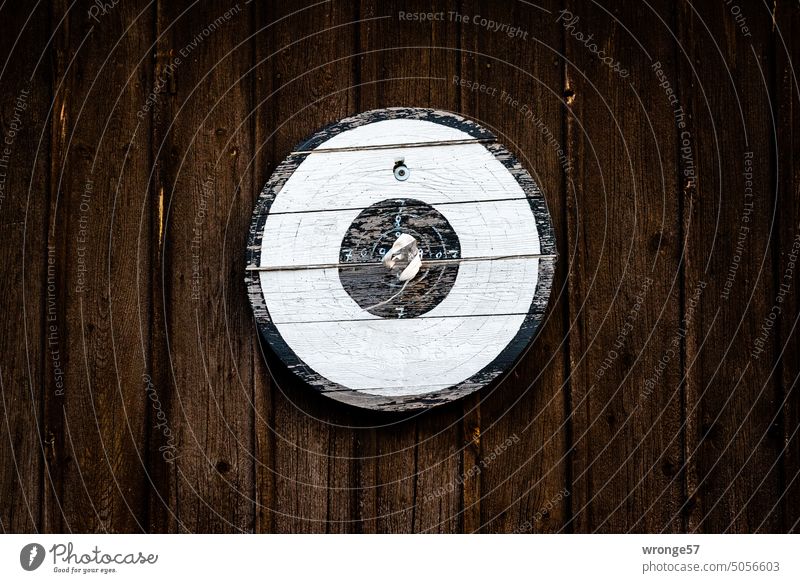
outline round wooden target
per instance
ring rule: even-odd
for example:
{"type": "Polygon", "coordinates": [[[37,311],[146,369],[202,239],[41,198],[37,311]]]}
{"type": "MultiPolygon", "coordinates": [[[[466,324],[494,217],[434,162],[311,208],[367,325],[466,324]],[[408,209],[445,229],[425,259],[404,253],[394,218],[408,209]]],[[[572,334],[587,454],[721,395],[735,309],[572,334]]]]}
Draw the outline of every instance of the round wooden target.
{"type": "Polygon", "coordinates": [[[247,255],[247,289],[261,336],[279,358],[297,376],[330,398],[369,409],[402,410],[428,407],[457,398],[484,387],[509,370],[534,337],[549,299],[556,259],[553,231],[543,194],[530,175],[487,129],[452,113],[426,109],[394,108],[366,112],[343,120],[311,136],[279,165],[260,194],[251,225],[247,255]]]}

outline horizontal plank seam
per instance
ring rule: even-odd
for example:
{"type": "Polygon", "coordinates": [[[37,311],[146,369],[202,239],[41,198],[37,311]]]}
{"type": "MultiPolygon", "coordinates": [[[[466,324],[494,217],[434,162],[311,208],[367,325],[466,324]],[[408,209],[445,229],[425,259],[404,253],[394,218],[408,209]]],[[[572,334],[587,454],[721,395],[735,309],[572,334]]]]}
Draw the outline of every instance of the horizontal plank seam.
{"type": "MultiPolygon", "coordinates": [[[[405,207],[424,206],[433,206],[467,204],[490,203],[520,200],[530,200],[538,197],[525,196],[523,197],[510,197],[490,199],[459,200],[455,201],[446,201],[429,203],[411,200],[405,200],[405,207]]],[[[290,211],[277,211],[269,213],[269,216],[295,214],[309,214],[327,212],[333,212],[350,211],[365,210],[369,207],[335,207],[337,208],[317,209],[309,209],[290,211]]],[[[540,196],[537,198],[544,198],[540,196]]]]}
{"type": "Polygon", "coordinates": [[[318,148],[310,150],[300,150],[291,152],[290,156],[320,153],[353,152],[373,150],[380,150],[402,148],[413,148],[443,146],[452,146],[491,143],[497,141],[494,139],[465,139],[461,140],[445,140],[425,142],[415,142],[391,144],[387,144],[356,146],[333,148],[318,148]]]}
{"type": "Polygon", "coordinates": [[[317,320],[282,321],[272,320],[276,324],[315,324],[345,322],[373,322],[386,321],[395,322],[398,320],[403,320],[428,319],[432,320],[454,318],[472,318],[470,317],[491,318],[513,316],[527,316],[529,312],[511,312],[507,313],[477,314],[458,314],[435,316],[437,315],[422,315],[411,318],[381,318],[383,317],[367,318],[317,320]]]}
{"type": "MultiPolygon", "coordinates": [[[[353,262],[349,263],[337,263],[281,266],[247,266],[245,271],[294,271],[324,269],[329,269],[343,267],[378,267],[384,265],[380,262],[353,262]]],[[[519,259],[553,259],[557,258],[557,254],[519,254],[517,255],[487,256],[426,260],[423,260],[422,266],[450,264],[469,262],[488,261],[497,261],[519,259]]]]}

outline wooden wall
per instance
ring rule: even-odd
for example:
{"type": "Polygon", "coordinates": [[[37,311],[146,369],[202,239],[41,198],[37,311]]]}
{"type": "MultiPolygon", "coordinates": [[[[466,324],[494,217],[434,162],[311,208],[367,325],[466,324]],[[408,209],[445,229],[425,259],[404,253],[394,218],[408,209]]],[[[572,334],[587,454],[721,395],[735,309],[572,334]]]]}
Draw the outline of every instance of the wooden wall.
{"type": "Polygon", "coordinates": [[[0,530],[11,532],[782,532],[798,529],[800,484],[798,287],[800,106],[800,15],[795,2],[545,1],[292,1],[106,2],[55,0],[51,3],[6,3],[1,7],[0,232],[3,273],[0,285],[0,530]],[[456,403],[411,416],[368,413],[338,405],[289,379],[259,343],[244,288],[244,247],[255,196],[274,168],[305,136],[345,115],[388,106],[434,107],[458,112],[489,127],[522,161],[544,190],[557,233],[560,257],[549,312],[534,344],[502,383],[456,403]],[[408,13],[440,13],[438,21],[408,20],[408,13]]]}

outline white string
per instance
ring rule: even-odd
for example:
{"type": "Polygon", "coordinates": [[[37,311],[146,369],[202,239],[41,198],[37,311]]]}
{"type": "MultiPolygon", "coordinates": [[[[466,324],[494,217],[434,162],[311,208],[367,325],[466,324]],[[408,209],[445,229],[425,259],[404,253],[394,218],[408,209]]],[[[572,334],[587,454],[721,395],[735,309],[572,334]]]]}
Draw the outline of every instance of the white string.
{"type": "Polygon", "coordinates": [[[368,311],[386,304],[390,302],[404,292],[408,284],[412,280],[407,280],[398,292],[389,298],[372,306],[363,309],[366,311],[368,311]]]}

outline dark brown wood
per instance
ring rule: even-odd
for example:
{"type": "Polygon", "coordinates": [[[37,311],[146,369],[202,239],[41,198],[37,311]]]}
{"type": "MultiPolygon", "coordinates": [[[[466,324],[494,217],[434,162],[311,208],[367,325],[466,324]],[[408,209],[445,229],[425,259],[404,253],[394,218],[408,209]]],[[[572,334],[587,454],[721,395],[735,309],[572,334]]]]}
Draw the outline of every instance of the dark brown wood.
{"type": "Polygon", "coordinates": [[[745,11],[749,30],[743,32],[726,6],[712,4],[682,7],[678,14],[679,39],[687,54],[681,66],[682,87],[694,87],[687,100],[692,161],[682,152],[680,167],[684,174],[694,165],[694,175],[683,180],[686,251],[683,314],[690,314],[692,298],[698,298],[686,339],[685,451],[687,500],[680,509],[689,531],[738,533],[781,530],[782,516],[761,501],[776,500],[781,495],[780,458],[785,438],[776,424],[782,409],[778,377],[772,370],[778,339],[772,329],[762,334],[763,325],[778,304],[772,235],[775,231],[775,180],[771,178],[774,134],[770,102],[772,77],[765,58],[771,47],[771,15],[764,7],[752,5],[745,11]],[[745,171],[752,173],[752,192],[747,191],[745,171]],[[762,339],[765,353],[754,355],[762,339]],[[699,73],[689,68],[699,63],[704,67],[699,73]],[[738,269],[732,269],[739,255],[738,269]]]}
{"type": "MultiPolygon", "coordinates": [[[[462,405],[445,405],[435,410],[404,421],[398,419],[368,432],[359,451],[359,465],[363,528],[364,532],[457,532],[470,528],[460,513],[467,478],[463,478],[463,469],[470,466],[461,429],[462,405]]],[[[452,10],[451,4],[441,1],[384,2],[360,1],[358,49],[358,109],[362,111],[380,107],[403,106],[428,107],[459,113],[459,96],[447,80],[459,72],[458,51],[462,31],[457,23],[445,20],[426,23],[400,21],[398,12],[423,12],[452,10]]]]}
{"type": "Polygon", "coordinates": [[[55,3],[53,14],[56,53],[52,115],[52,150],[50,208],[48,231],[48,261],[55,259],[55,319],[43,323],[51,350],[58,350],[59,360],[50,359],[46,368],[44,429],[48,453],[45,480],[54,484],[45,489],[44,527],[51,532],[133,532],[145,530],[148,486],[144,452],[146,403],[142,380],[149,332],[149,304],[140,294],[148,287],[150,233],[141,231],[142,199],[150,167],[148,159],[149,125],[136,117],[146,95],[143,84],[151,67],[146,57],[151,49],[152,15],[132,5],[119,6],[98,22],[87,17],[85,9],[69,10],[67,3],[55,3]],[[58,361],[65,368],[62,390],[54,366],[58,361]]]}
{"type": "Polygon", "coordinates": [[[252,6],[234,2],[218,1],[190,5],[159,3],[158,11],[157,72],[167,77],[166,89],[157,96],[157,114],[153,145],[153,159],[158,169],[150,210],[155,221],[154,232],[159,248],[154,290],[160,294],[163,312],[154,316],[159,335],[151,358],[159,373],[156,388],[167,402],[169,435],[160,428],[150,433],[151,442],[175,447],[156,458],[156,447],[150,447],[155,464],[166,464],[164,492],[168,492],[168,513],[163,512],[154,528],[190,532],[237,532],[254,530],[253,365],[258,346],[251,334],[230,334],[249,327],[248,307],[233,299],[245,294],[242,276],[247,220],[233,209],[250,204],[251,176],[248,170],[253,153],[252,125],[243,113],[250,110],[254,77],[249,73],[253,44],[248,40],[252,6]]]}
{"type": "Polygon", "coordinates": [[[467,531],[496,532],[555,532],[562,528],[568,519],[568,496],[563,495],[569,471],[568,443],[569,427],[566,409],[570,385],[565,372],[568,343],[565,339],[567,297],[564,286],[569,258],[564,209],[565,172],[554,142],[567,151],[563,133],[563,77],[558,53],[562,50],[560,31],[552,25],[555,2],[535,3],[544,9],[527,7],[521,3],[485,2],[466,2],[457,10],[464,17],[489,16],[497,22],[510,23],[527,33],[527,39],[487,33],[473,24],[463,22],[461,80],[490,86],[493,94],[474,92],[467,87],[460,87],[462,111],[488,126],[532,174],[542,190],[550,212],[558,245],[559,260],[549,306],[537,339],[510,376],[492,390],[480,393],[480,417],[484,423],[465,421],[466,469],[477,475],[466,483],[473,485],[471,500],[465,499],[464,517],[472,516],[467,531]]]}
{"type": "Polygon", "coordinates": [[[31,74],[29,102],[12,148],[5,197],[0,199],[3,269],[0,339],[0,529],[7,532],[252,532],[782,532],[800,529],[800,447],[798,398],[798,269],[786,276],[798,230],[797,121],[800,22],[795,2],[739,2],[740,19],[725,2],[496,2],[473,0],[450,2],[239,2],[235,15],[212,26],[236,2],[123,2],[90,14],[94,3],[57,1],[46,7],[7,2],[0,8],[2,81],[0,140],[13,125],[16,101],[31,74]],[[347,115],[392,105],[452,110],[487,126],[529,170],[544,191],[558,240],[559,262],[550,307],[536,343],[499,386],[422,414],[377,416],[324,400],[286,374],[261,346],[246,298],[243,253],[250,217],[264,181],[307,135],[347,115]],[[464,19],[477,16],[518,27],[512,36],[464,19]],[[745,195],[745,151],[753,153],[753,206],[745,195]],[[442,19],[426,22],[403,19],[399,13],[444,12],[442,19]],[[618,70],[599,61],[591,41],[620,63],[618,70]],[[557,19],[564,8],[580,18],[572,27],[557,19]],[[782,309],[765,333],[764,321],[778,303],[782,309]],[[677,118],[669,88],[686,117],[677,118]],[[48,260],[55,289],[48,297],[48,260]]]}
{"type": "MultiPolygon", "coordinates": [[[[777,237],[773,245],[778,285],[790,284],[777,334],[777,349],[781,367],[780,392],[782,413],[773,423],[769,430],[782,432],[783,448],[778,470],[780,477],[779,499],[772,502],[767,510],[783,517],[780,532],[797,532],[800,528],[800,509],[794,502],[800,495],[800,388],[798,376],[800,368],[796,355],[800,353],[800,336],[798,332],[798,319],[800,315],[800,274],[795,266],[794,274],[786,273],[793,259],[793,248],[798,242],[800,219],[800,178],[796,161],[800,151],[800,131],[797,126],[800,113],[800,88],[798,82],[800,55],[800,43],[792,40],[800,33],[800,14],[789,2],[780,2],[775,5],[775,25],[772,30],[772,43],[775,56],[775,107],[777,143],[777,178],[775,207],[779,209],[777,237]]],[[[764,530],[759,524],[759,531],[764,530]]]]}
{"type": "Polygon", "coordinates": [[[569,158],[573,171],[567,186],[569,269],[569,338],[573,453],[572,465],[571,528],[580,532],[652,532],[681,530],[681,525],[670,522],[681,506],[681,417],[682,341],[679,334],[681,315],[681,231],[679,217],[681,200],[677,182],[677,141],[673,108],[652,67],[658,60],[673,90],[679,86],[674,70],[675,46],[669,29],[671,2],[629,5],[624,10],[579,2],[567,2],[566,12],[554,14],[564,34],[567,58],[565,88],[569,158]],[[602,62],[584,40],[591,34],[613,64],[602,62]],[[657,365],[665,358],[668,362],[656,379],[657,365]]]}
{"type": "MultiPolygon", "coordinates": [[[[276,32],[271,9],[267,4],[255,3],[253,7],[253,24],[251,28],[253,51],[253,69],[251,73],[253,85],[250,122],[253,136],[253,154],[249,169],[252,179],[250,191],[241,195],[248,200],[253,209],[260,190],[258,182],[273,171],[281,160],[280,153],[275,153],[275,127],[274,87],[280,83],[273,77],[274,55],[276,49],[276,32]]],[[[254,476],[254,529],[258,532],[274,532],[276,527],[273,502],[277,476],[274,464],[274,449],[279,441],[275,432],[274,404],[272,400],[272,380],[265,365],[260,343],[254,345],[257,355],[253,360],[254,476]]],[[[250,332],[255,334],[256,328],[254,322],[250,332]]]]}
{"type": "Polygon", "coordinates": [[[45,368],[49,356],[43,324],[46,320],[46,281],[47,265],[46,230],[48,202],[47,183],[50,159],[49,111],[52,93],[48,61],[52,54],[47,42],[50,32],[48,8],[42,6],[31,14],[24,10],[3,11],[6,26],[15,33],[0,36],[0,82],[5,90],[0,108],[0,236],[3,240],[2,253],[3,277],[0,281],[0,312],[4,315],[0,331],[0,414],[3,420],[0,426],[0,477],[0,532],[36,532],[44,530],[42,519],[43,487],[52,487],[45,477],[43,459],[48,438],[44,433],[41,417],[45,368]]]}
{"type": "MultiPolygon", "coordinates": [[[[358,29],[356,7],[346,3],[301,2],[288,4],[275,3],[259,8],[259,32],[255,37],[258,54],[265,62],[260,66],[255,91],[257,144],[264,149],[257,158],[256,179],[250,212],[254,206],[256,195],[276,166],[305,138],[322,127],[356,111],[355,62],[353,57],[358,29]]],[[[257,485],[258,529],[262,531],[301,532],[346,532],[354,529],[356,496],[353,487],[355,435],[350,427],[353,422],[346,412],[331,412],[303,387],[297,387],[284,375],[271,383],[263,358],[255,362],[256,386],[256,434],[259,445],[257,464],[257,485]]],[[[275,370],[279,363],[268,360],[269,368],[275,370]]],[[[258,331],[253,325],[249,332],[254,338],[258,331]]]]}

